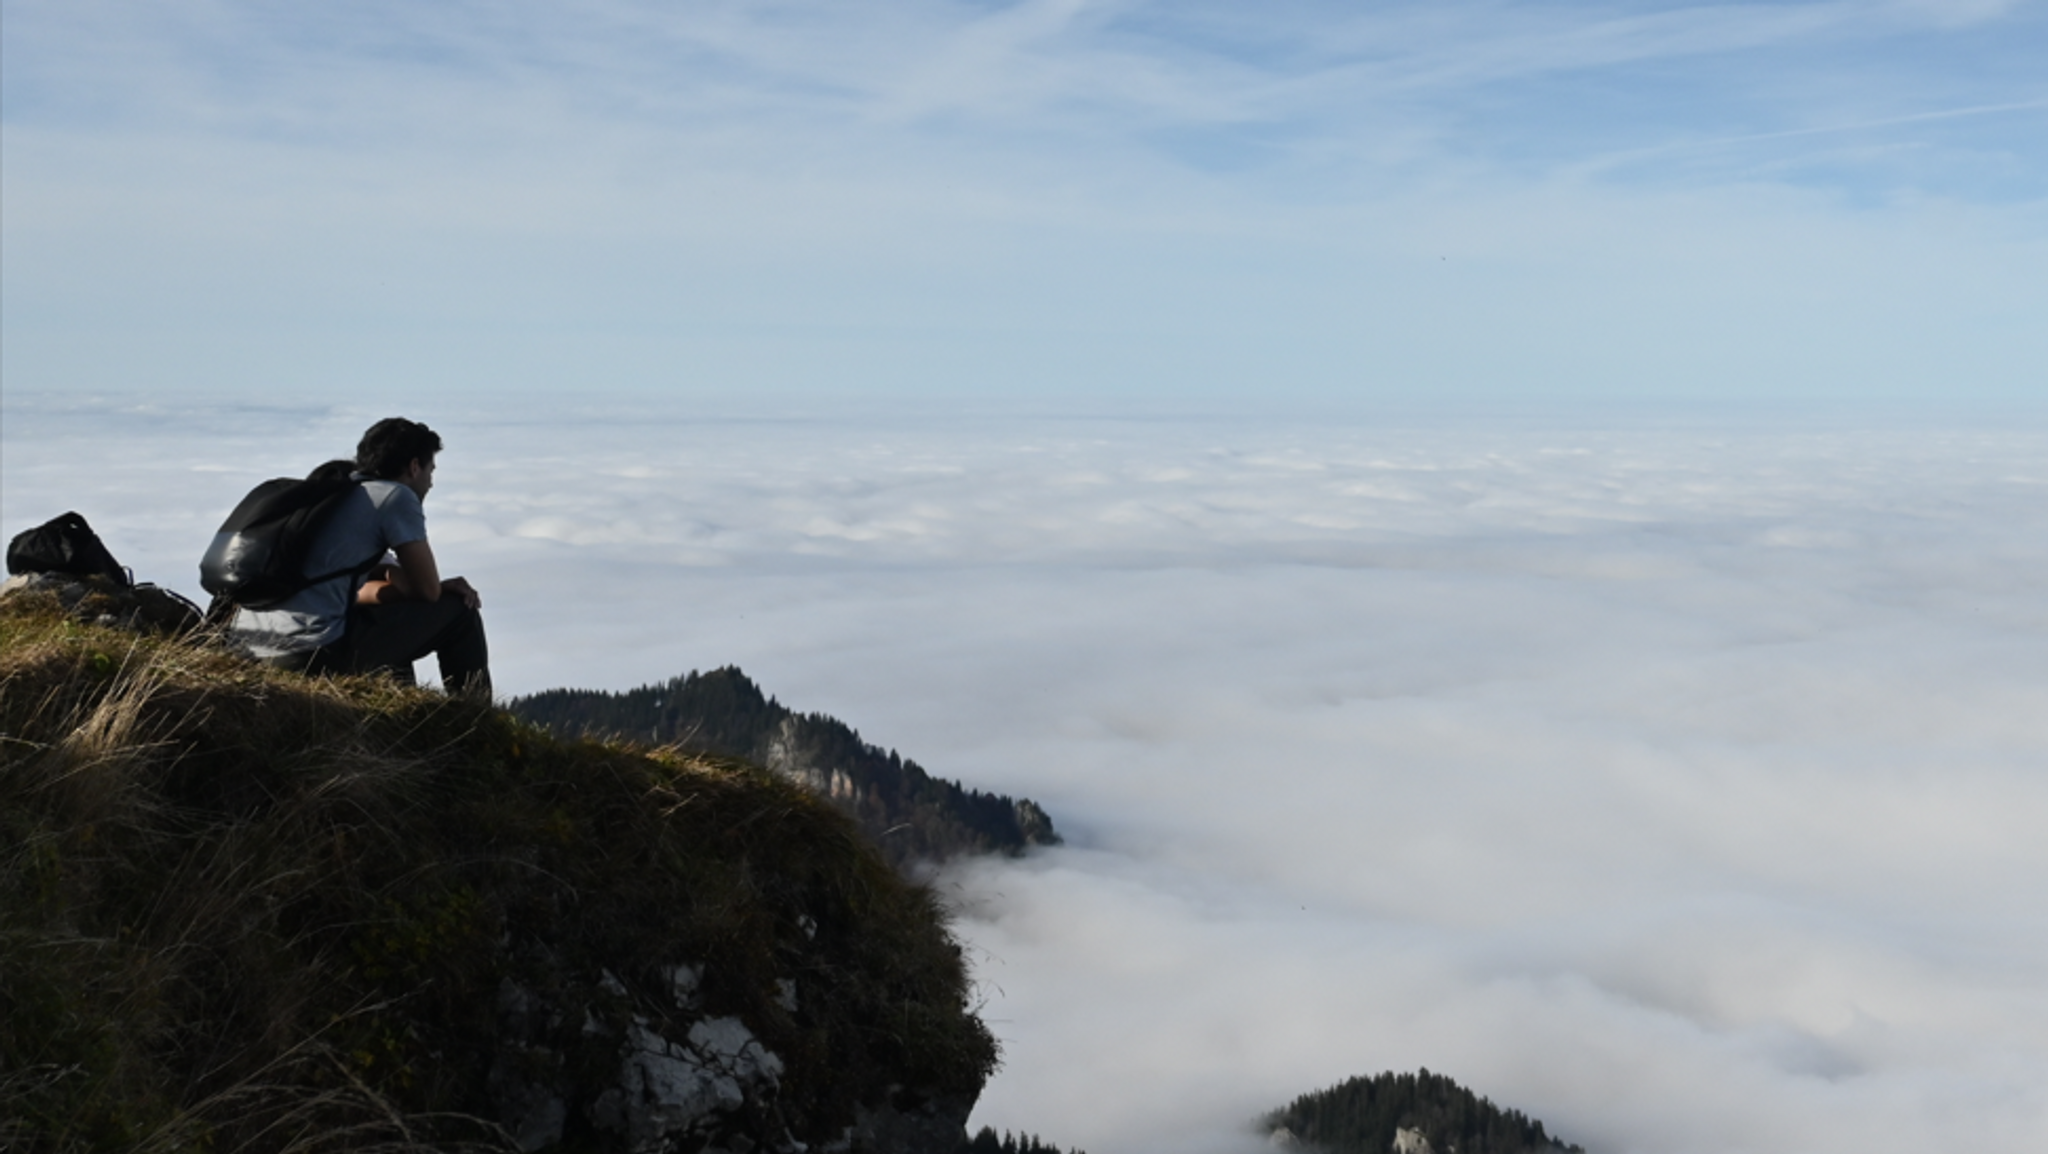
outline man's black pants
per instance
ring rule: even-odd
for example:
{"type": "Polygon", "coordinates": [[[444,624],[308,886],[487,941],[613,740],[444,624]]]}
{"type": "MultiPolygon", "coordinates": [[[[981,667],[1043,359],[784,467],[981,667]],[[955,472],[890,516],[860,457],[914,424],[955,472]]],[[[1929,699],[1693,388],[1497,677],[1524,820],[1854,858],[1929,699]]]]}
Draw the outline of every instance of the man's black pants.
{"type": "Polygon", "coordinates": [[[446,591],[438,602],[404,601],[351,606],[344,637],[314,653],[305,670],[310,674],[387,671],[402,683],[415,684],[413,663],[431,653],[437,656],[442,683],[450,693],[491,694],[487,644],[480,612],[468,607],[460,595],[446,591]]]}

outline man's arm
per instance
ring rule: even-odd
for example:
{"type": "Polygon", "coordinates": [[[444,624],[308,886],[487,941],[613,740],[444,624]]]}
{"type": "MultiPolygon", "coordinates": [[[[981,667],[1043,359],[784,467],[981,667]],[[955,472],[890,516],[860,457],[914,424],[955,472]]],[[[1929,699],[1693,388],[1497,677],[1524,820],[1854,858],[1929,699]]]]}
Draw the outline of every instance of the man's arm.
{"type": "Polygon", "coordinates": [[[394,547],[397,565],[384,565],[374,572],[357,593],[358,603],[372,604],[403,600],[439,600],[442,582],[439,577],[437,564],[428,541],[423,539],[394,547]]]}
{"type": "Polygon", "coordinates": [[[390,567],[389,584],[395,588],[397,597],[405,600],[436,601],[440,598],[442,585],[435,557],[428,541],[423,539],[394,547],[398,565],[390,567]]]}
{"type": "Polygon", "coordinates": [[[430,544],[424,539],[398,546],[394,550],[398,564],[382,566],[358,591],[357,603],[374,604],[403,600],[438,601],[444,593],[456,593],[473,610],[481,607],[481,598],[464,578],[454,577],[442,581],[430,544]]]}

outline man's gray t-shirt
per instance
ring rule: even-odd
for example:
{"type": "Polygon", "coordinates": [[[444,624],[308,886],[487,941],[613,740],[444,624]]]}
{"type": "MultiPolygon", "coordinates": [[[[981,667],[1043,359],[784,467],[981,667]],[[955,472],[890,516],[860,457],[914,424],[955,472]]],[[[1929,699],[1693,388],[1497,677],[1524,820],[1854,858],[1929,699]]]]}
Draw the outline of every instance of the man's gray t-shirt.
{"type": "MultiPolygon", "coordinates": [[[[304,570],[308,575],[345,570],[382,556],[386,551],[426,538],[423,509],[418,494],[401,482],[371,479],[342,500],[309,548],[304,570]]],[[[345,631],[347,611],[365,575],[346,573],[295,594],[275,607],[262,610],[239,609],[231,627],[235,636],[259,658],[277,658],[309,652],[338,640],[345,631]]]]}

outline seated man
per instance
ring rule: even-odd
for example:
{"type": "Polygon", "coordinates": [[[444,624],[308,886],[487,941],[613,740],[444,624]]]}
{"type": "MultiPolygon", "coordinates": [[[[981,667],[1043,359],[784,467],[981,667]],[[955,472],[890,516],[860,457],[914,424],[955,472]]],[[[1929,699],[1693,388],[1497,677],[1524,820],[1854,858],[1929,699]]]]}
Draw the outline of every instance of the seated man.
{"type": "MultiPolygon", "coordinates": [[[[264,610],[238,609],[229,627],[232,634],[258,657],[273,664],[310,673],[388,671],[402,682],[413,683],[413,663],[431,653],[437,656],[443,684],[451,692],[490,695],[487,648],[477,592],[461,577],[442,579],[426,533],[422,502],[431,488],[441,440],[428,426],[401,418],[389,418],[372,425],[359,444],[352,475],[362,482],[320,528],[307,551],[306,574],[340,573],[264,610]],[[390,559],[352,573],[343,571],[387,550],[390,559]]],[[[347,462],[330,462],[315,474],[348,467],[347,462]]]]}

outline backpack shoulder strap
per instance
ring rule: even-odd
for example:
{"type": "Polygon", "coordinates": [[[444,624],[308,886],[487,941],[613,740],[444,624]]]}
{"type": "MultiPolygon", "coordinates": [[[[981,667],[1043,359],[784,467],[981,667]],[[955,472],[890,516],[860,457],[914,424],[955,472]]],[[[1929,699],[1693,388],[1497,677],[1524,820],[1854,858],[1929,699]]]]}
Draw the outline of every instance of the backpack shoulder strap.
{"type": "Polygon", "coordinates": [[[382,560],[385,551],[381,547],[375,555],[358,564],[307,578],[306,583],[308,587],[346,575],[351,576],[363,574],[375,567],[382,560]]]}

